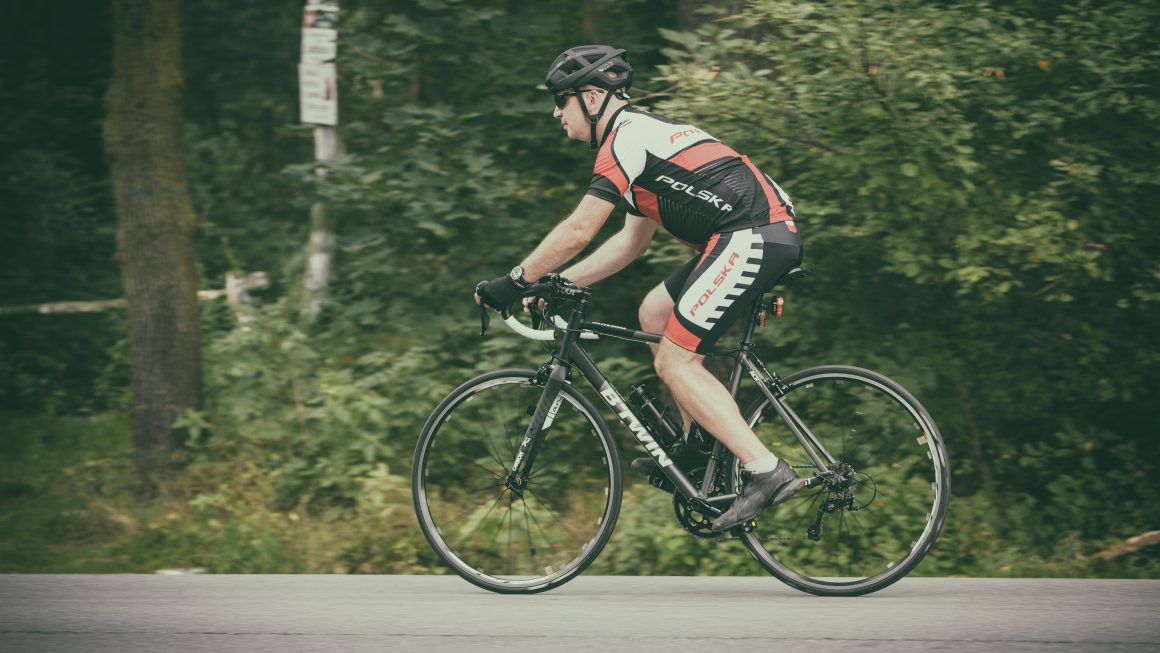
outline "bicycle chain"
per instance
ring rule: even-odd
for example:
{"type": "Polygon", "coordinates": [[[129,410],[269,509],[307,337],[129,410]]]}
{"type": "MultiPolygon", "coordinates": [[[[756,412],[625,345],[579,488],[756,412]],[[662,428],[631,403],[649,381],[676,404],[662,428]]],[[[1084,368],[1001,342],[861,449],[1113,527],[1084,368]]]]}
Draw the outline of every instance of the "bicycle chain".
{"type": "MultiPolygon", "coordinates": [[[[743,538],[730,534],[724,534],[713,537],[698,537],[688,532],[688,536],[699,541],[707,542],[736,541],[742,541],[743,538]]],[[[804,536],[784,537],[772,536],[760,537],[756,538],[760,542],[769,542],[773,541],[786,542],[791,542],[806,541],[808,538],[804,536]]]]}

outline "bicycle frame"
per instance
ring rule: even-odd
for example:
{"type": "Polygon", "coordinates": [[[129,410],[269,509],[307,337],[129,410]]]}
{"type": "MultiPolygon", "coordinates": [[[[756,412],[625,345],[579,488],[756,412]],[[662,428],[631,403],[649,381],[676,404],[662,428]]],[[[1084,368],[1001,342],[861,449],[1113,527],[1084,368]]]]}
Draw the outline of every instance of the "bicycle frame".
{"type": "MultiPolygon", "coordinates": [[[[584,320],[591,293],[587,288],[573,288],[566,294],[577,301],[571,312],[561,343],[553,358],[555,363],[544,384],[544,390],[506,480],[508,487],[518,491],[526,482],[541,441],[545,437],[561,401],[560,390],[575,367],[633,435],[689,504],[707,514],[720,515],[738,496],[733,493],[710,495],[712,484],[725,449],[719,441],[715,443],[699,488],[671,460],[629,405],[580,344],[580,334],[585,331],[636,342],[658,344],[663,335],[584,320]]],[[[818,474],[806,479],[807,488],[822,483],[835,459],[784,400],[785,387],[778,376],[768,371],[762,362],[752,354],[753,334],[762,312],[764,295],[754,302],[739,349],[713,348],[707,355],[735,358],[729,384],[730,395],[736,400],[743,371],[753,379],[818,469],[818,474]]]]}

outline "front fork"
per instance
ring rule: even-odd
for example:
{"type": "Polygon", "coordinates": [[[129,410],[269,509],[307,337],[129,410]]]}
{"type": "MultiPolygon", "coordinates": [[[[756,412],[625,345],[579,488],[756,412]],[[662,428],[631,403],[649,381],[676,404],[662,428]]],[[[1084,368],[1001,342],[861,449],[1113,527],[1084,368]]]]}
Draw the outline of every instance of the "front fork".
{"type": "Polygon", "coordinates": [[[552,368],[544,384],[544,389],[520,446],[512,466],[505,478],[505,485],[519,497],[526,486],[538,451],[564,399],[562,388],[567,379],[568,368],[561,364],[556,364],[552,368]]]}

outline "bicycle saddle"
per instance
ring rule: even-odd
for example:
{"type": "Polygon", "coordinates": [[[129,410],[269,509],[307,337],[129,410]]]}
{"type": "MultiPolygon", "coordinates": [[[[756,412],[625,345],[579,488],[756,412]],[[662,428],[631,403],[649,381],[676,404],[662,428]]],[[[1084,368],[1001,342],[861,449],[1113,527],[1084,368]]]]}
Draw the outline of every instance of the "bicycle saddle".
{"type": "Polygon", "coordinates": [[[810,269],[801,267],[794,267],[787,271],[770,286],[773,287],[782,286],[806,277],[811,274],[810,269]]]}

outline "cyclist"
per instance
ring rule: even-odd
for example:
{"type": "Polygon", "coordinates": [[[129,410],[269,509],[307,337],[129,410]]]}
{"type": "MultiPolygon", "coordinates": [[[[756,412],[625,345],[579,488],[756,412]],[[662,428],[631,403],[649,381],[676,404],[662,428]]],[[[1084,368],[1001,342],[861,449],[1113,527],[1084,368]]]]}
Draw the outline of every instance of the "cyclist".
{"type": "MultiPolygon", "coordinates": [[[[802,487],[803,480],[755,437],[725,386],[703,366],[704,354],[774,281],[801,261],[802,249],[789,196],[748,159],[694,126],[637,109],[627,102],[634,72],[624,50],[605,45],[575,46],[559,55],[548,70],[545,85],[554,96],[556,117],[569,138],[588,142],[598,152],[590,186],[576,208],[509,274],[477,284],[475,300],[498,311],[512,304],[526,286],[572,259],[592,240],[622,198],[629,204],[623,228],[588,256],[560,274],[584,287],[616,273],[645,251],[659,225],[699,252],[646,295],[638,313],[643,330],[665,334],[660,344],[653,346],[655,370],[674,395],[687,430],[691,419],[722,442],[742,463],[748,479],[734,505],[714,521],[713,531],[725,531],[753,519],[765,507],[783,501],[802,487]]],[[[705,451],[690,435],[681,449],[670,453],[683,469],[689,469],[705,451]]],[[[660,477],[660,468],[651,457],[634,459],[632,470],[660,477]]]]}

